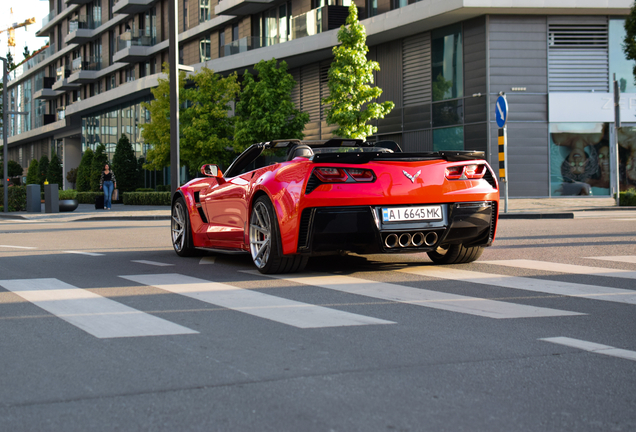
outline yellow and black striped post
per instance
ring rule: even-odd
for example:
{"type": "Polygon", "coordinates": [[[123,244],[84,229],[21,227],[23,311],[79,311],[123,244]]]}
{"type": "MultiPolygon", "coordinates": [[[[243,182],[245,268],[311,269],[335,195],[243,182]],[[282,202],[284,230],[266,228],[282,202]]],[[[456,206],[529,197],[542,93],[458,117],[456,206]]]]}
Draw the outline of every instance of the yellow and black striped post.
{"type": "Polygon", "coordinates": [[[508,209],[508,190],[507,183],[508,185],[507,160],[507,127],[506,126],[498,129],[498,150],[499,172],[499,176],[500,184],[503,184],[505,189],[505,201],[504,212],[507,213],[508,209]]]}

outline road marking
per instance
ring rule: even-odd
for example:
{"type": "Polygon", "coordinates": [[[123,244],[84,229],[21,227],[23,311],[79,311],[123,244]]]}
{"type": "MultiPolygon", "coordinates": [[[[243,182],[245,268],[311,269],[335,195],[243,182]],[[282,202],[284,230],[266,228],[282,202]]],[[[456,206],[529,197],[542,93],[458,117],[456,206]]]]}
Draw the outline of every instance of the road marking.
{"type": "MultiPolygon", "coordinates": [[[[271,275],[267,276],[301,284],[305,284],[348,293],[419,306],[497,319],[584,315],[580,313],[517,304],[440,292],[356,278],[348,276],[317,274],[306,274],[301,276],[289,277],[271,275]]],[[[245,273],[260,274],[256,271],[245,271],[245,273]]]]}
{"type": "Polygon", "coordinates": [[[599,276],[624,278],[631,279],[636,279],[636,271],[632,271],[616,269],[612,269],[599,267],[594,267],[557,263],[520,259],[518,260],[481,261],[478,262],[482,264],[490,264],[535,270],[548,271],[562,273],[599,276]]]}
{"type": "Polygon", "coordinates": [[[131,262],[145,264],[156,266],[174,266],[174,264],[164,263],[151,261],[145,260],[131,260],[131,262]]]}
{"type": "Polygon", "coordinates": [[[22,246],[4,245],[0,245],[0,248],[8,248],[25,249],[38,249],[35,247],[28,247],[22,246]]]}
{"type": "Polygon", "coordinates": [[[585,351],[617,357],[629,360],[636,361],[636,352],[605,345],[566,337],[554,337],[550,338],[540,338],[540,340],[566,346],[580,349],[585,351]]]}
{"type": "Polygon", "coordinates": [[[212,256],[208,256],[201,258],[201,259],[199,263],[201,265],[212,264],[216,263],[215,262],[216,257],[212,256]]]}
{"type": "Polygon", "coordinates": [[[37,306],[98,338],[107,338],[130,337],[188,334],[194,334],[198,332],[163,319],[127,306],[84,289],[79,288],[56,279],[41,279],[0,280],[0,285],[37,306]]]}
{"type": "Polygon", "coordinates": [[[153,286],[160,289],[192,298],[201,301],[300,328],[311,328],[368,325],[375,324],[395,324],[393,322],[291,300],[263,293],[259,291],[237,287],[178,274],[159,274],[155,275],[142,275],[120,276],[122,278],[145,285],[153,286]]]}
{"type": "Polygon", "coordinates": [[[63,251],[66,253],[83,255],[90,256],[105,256],[105,254],[88,252],[74,251],[63,251]]]}
{"type": "Polygon", "coordinates": [[[613,262],[617,262],[636,263],[636,256],[600,256],[596,257],[586,257],[589,259],[604,260],[613,262]]]}
{"type": "Polygon", "coordinates": [[[636,304],[636,291],[623,289],[550,280],[475,272],[446,267],[442,268],[429,266],[409,267],[396,271],[422,276],[480,284],[522,290],[566,296],[591,298],[591,299],[630,304],[636,304]]]}

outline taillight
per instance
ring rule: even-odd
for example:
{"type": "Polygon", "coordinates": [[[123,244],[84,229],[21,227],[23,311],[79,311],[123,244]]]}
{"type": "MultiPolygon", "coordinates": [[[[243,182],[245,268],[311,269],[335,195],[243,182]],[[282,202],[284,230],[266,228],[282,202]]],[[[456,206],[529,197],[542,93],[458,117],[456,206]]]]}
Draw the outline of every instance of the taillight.
{"type": "Polygon", "coordinates": [[[483,178],[486,172],[486,166],[482,164],[470,164],[472,165],[457,166],[447,167],[445,173],[446,178],[450,180],[467,179],[479,179],[483,178]]]}
{"type": "Polygon", "coordinates": [[[336,168],[316,168],[314,171],[315,174],[321,182],[327,182],[325,183],[336,182],[345,182],[348,178],[347,174],[344,169],[336,168]]]}
{"type": "Polygon", "coordinates": [[[374,182],[374,174],[372,170],[364,169],[346,169],[350,176],[355,180],[359,182],[374,182]]]}

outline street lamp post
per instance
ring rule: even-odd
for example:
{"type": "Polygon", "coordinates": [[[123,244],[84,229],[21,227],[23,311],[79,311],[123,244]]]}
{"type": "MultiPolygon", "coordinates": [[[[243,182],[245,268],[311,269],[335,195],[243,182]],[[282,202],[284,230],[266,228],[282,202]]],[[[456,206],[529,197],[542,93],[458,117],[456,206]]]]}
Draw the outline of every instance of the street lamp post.
{"type": "Polygon", "coordinates": [[[3,106],[3,122],[2,126],[3,132],[3,168],[4,168],[2,181],[4,194],[4,212],[8,213],[8,184],[7,180],[8,170],[8,123],[7,119],[8,113],[8,105],[7,88],[8,82],[7,78],[8,72],[8,62],[6,58],[0,57],[3,62],[2,74],[3,90],[2,100],[3,106]]]}

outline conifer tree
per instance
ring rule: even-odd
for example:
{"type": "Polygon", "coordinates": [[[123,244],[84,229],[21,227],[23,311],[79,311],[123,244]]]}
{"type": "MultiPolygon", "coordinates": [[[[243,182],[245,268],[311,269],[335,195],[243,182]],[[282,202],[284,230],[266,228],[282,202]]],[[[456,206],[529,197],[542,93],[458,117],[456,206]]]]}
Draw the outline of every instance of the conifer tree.
{"type": "Polygon", "coordinates": [[[131,192],[136,189],[137,181],[137,171],[138,163],[131,143],[126,135],[122,134],[117,144],[113,158],[112,164],[112,168],[117,180],[117,186],[120,192],[131,192]]]}
{"type": "Polygon", "coordinates": [[[37,160],[33,159],[29,165],[27,173],[27,177],[26,181],[27,185],[30,184],[39,184],[39,164],[37,160]]]}
{"type": "Polygon", "coordinates": [[[46,180],[47,182],[47,177],[49,164],[49,160],[48,156],[46,154],[42,155],[39,161],[39,184],[43,187],[46,180]]]}
{"type": "Polygon", "coordinates": [[[57,184],[59,189],[63,189],[63,169],[58,157],[56,153],[54,153],[49,164],[47,172],[47,177],[49,184],[57,184]]]}
{"type": "MultiPolygon", "coordinates": [[[[93,157],[90,170],[90,190],[95,191],[99,191],[100,181],[101,175],[104,170],[105,165],[109,162],[108,158],[104,144],[99,144],[96,148],[93,157]]],[[[116,172],[114,176],[117,176],[116,172]]]]}
{"type": "Polygon", "coordinates": [[[77,181],[76,188],[78,192],[87,192],[91,190],[90,179],[91,170],[94,153],[90,148],[87,148],[83,155],[78,168],[77,181]]]}

